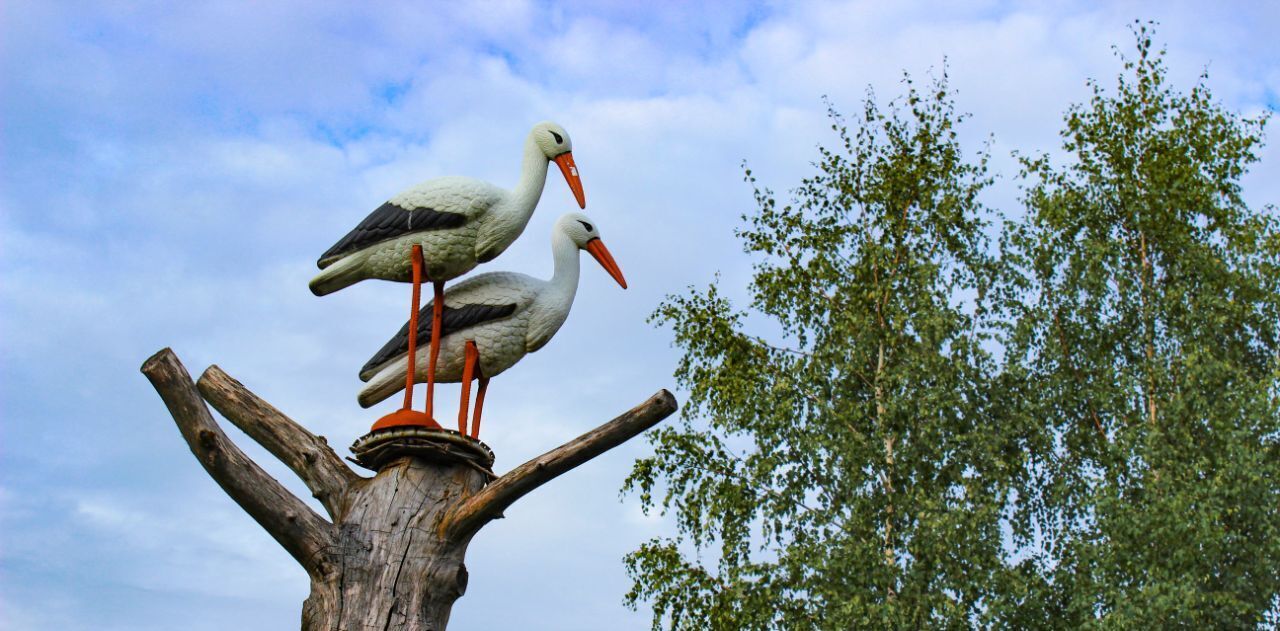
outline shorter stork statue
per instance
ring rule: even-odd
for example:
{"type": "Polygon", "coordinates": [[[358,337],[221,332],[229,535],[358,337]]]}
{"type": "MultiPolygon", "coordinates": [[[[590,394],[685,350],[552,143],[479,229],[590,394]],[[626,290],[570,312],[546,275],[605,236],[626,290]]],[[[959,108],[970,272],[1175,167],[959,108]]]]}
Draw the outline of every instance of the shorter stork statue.
{"type": "MultiPolygon", "coordinates": [[[[488,380],[509,368],[526,355],[543,347],[566,321],[576,293],[580,273],[579,250],[586,249],[624,289],[628,286],[619,268],[601,240],[596,225],[584,215],[570,212],[557,220],[551,237],[555,271],[549,281],[511,272],[489,272],[461,281],[444,292],[436,381],[463,383],[458,421],[460,433],[477,438],[488,380]],[[473,418],[468,429],[470,381],[479,379],[473,418]]],[[[406,385],[406,359],[411,331],[408,323],[361,368],[360,380],[368,382],[358,395],[360,405],[367,408],[391,396],[406,385]]],[[[434,305],[429,303],[421,309],[424,317],[416,318],[416,337],[431,336],[433,318],[427,317],[434,305]]],[[[422,356],[426,348],[415,351],[422,356]]]]}

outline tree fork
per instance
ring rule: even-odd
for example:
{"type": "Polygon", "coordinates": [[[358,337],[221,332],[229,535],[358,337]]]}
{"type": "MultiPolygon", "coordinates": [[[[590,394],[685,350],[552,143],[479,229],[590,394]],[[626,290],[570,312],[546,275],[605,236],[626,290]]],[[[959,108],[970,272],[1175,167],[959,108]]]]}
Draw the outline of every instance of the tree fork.
{"type": "Polygon", "coordinates": [[[311,593],[303,605],[302,630],[444,631],[454,601],[466,591],[465,551],[475,533],[527,493],[654,426],[675,411],[678,403],[665,389],[611,421],[494,479],[471,463],[430,461],[405,455],[385,464],[372,479],[360,476],[347,467],[322,436],[316,436],[244,387],[216,366],[209,367],[196,385],[171,349],[165,348],[146,360],[141,369],[163,399],[189,448],[212,478],[303,566],[311,580],[311,593]],[[322,504],[332,521],[320,516],[247,457],[222,431],[205,405],[205,401],[294,471],[322,504]]]}

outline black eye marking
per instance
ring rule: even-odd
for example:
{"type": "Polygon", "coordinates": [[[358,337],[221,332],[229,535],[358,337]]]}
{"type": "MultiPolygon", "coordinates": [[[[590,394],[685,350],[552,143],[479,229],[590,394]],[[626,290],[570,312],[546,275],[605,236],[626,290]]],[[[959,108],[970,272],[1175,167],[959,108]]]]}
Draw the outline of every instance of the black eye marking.
{"type": "Polygon", "coordinates": [[[579,223],[583,225],[585,229],[589,232],[593,232],[593,226],[589,223],[584,221],[578,220],[579,223]]]}
{"type": "Polygon", "coordinates": [[[558,144],[563,144],[563,137],[554,131],[549,130],[552,135],[557,143],[558,144]]]}

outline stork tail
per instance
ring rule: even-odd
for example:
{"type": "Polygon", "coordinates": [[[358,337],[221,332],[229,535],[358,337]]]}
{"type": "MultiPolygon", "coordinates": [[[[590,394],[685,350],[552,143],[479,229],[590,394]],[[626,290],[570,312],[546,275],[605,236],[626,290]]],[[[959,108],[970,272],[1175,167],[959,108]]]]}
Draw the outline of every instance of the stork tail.
{"type": "Polygon", "coordinates": [[[364,257],[358,253],[339,260],[327,267],[311,280],[309,287],[315,296],[322,296],[335,292],[365,279],[361,269],[364,257]]]}
{"type": "Polygon", "coordinates": [[[391,362],[373,377],[360,391],[358,395],[358,401],[362,408],[369,408],[390,397],[404,388],[406,376],[405,362],[402,357],[399,361],[391,362]]]}

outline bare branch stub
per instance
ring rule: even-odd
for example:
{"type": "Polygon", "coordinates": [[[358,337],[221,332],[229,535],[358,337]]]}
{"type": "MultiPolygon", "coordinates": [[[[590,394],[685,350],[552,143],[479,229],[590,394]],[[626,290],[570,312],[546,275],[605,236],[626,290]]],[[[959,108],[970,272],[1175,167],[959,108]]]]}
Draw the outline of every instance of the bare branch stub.
{"type": "Polygon", "coordinates": [[[215,365],[208,368],[201,377],[197,385],[204,398],[225,417],[279,459],[298,475],[335,520],[341,519],[349,485],[363,479],[344,464],[324,438],[314,434],[250,391],[242,384],[215,365]]]}
{"type": "Polygon", "coordinates": [[[153,385],[167,406],[189,448],[212,478],[314,577],[325,572],[325,553],[335,546],[331,525],[264,471],[232,442],[215,422],[186,369],[170,349],[164,348],[143,363],[141,370],[153,385]]]}
{"type": "Polygon", "coordinates": [[[547,482],[639,434],[664,419],[677,409],[676,399],[669,391],[662,390],[631,410],[585,434],[561,446],[531,460],[503,475],[457,507],[451,514],[444,525],[447,537],[466,536],[475,532],[487,522],[501,516],[503,511],[518,499],[547,482]]]}

